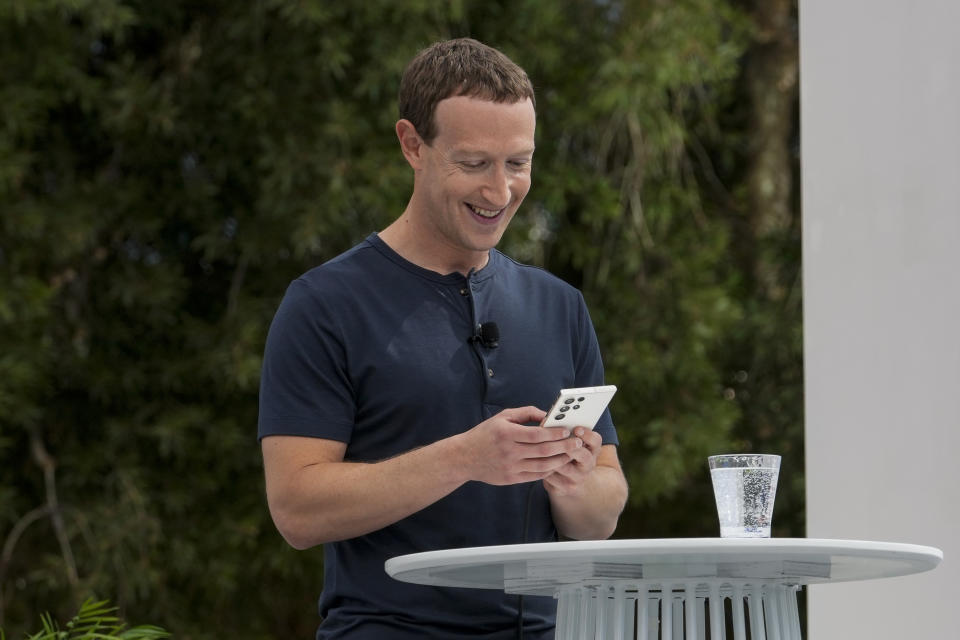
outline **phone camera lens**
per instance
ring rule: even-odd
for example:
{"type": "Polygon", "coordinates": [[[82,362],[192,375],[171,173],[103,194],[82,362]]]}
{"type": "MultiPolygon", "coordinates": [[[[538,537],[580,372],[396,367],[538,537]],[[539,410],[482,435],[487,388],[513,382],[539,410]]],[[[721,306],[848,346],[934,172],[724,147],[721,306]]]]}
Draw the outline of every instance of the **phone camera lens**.
{"type": "Polygon", "coordinates": [[[583,402],[585,398],[583,397],[579,397],[577,400],[577,402],[583,402]]]}
{"type": "Polygon", "coordinates": [[[572,407],[575,411],[576,410],[580,408],[580,405],[577,404],[572,407]]]}
{"type": "Polygon", "coordinates": [[[574,402],[574,398],[568,398],[564,400],[564,404],[566,404],[568,405],[574,402]]]}
{"type": "Polygon", "coordinates": [[[561,413],[559,414],[557,414],[554,419],[557,420],[561,420],[565,418],[565,414],[561,413]]]}
{"type": "Polygon", "coordinates": [[[564,406],[559,408],[560,412],[566,412],[570,410],[570,407],[568,406],[564,406]]]}

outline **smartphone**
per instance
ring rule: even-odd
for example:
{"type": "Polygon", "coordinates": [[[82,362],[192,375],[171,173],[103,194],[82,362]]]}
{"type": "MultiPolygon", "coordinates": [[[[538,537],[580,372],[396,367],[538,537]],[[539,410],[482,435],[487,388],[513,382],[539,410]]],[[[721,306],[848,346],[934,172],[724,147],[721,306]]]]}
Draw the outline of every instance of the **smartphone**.
{"type": "Polygon", "coordinates": [[[602,386],[566,389],[561,390],[557,399],[553,404],[542,424],[545,427],[584,427],[592,430],[617,390],[617,386],[611,385],[602,386]]]}

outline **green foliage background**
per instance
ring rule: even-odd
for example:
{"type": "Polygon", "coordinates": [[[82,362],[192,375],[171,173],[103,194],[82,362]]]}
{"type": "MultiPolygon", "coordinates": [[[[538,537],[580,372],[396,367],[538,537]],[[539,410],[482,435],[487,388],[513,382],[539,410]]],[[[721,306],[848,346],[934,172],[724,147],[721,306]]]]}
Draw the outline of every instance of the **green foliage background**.
{"type": "Polygon", "coordinates": [[[322,572],[321,551],[293,552],[275,532],[265,506],[260,453],[255,440],[259,367],[266,329],[288,281],[389,223],[404,207],[412,182],[393,135],[398,79],[407,59],[434,40],[468,34],[500,48],[527,69],[539,93],[534,187],[500,248],[519,259],[542,265],[584,290],[601,340],[610,381],[622,388],[613,405],[632,497],[616,537],[713,536],[717,528],[705,458],[712,453],[753,449],[785,455],[773,535],[803,535],[802,387],[798,206],[779,224],[766,226],[762,201],[751,196],[756,110],[745,71],[760,38],[750,3],[720,0],[420,1],[122,2],[118,0],[8,0],[0,4],[0,545],[0,626],[18,638],[43,610],[67,618],[90,593],[113,600],[125,617],[157,623],[183,639],[311,637],[322,572]]]}

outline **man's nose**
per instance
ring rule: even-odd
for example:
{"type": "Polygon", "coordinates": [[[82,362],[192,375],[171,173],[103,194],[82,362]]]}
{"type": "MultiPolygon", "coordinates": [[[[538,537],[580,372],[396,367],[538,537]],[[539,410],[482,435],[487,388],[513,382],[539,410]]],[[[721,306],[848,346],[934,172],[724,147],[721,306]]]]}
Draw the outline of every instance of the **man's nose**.
{"type": "Polygon", "coordinates": [[[510,200],[510,177],[504,167],[500,166],[494,166],[487,176],[482,194],[489,204],[493,205],[498,209],[506,207],[510,200]]]}

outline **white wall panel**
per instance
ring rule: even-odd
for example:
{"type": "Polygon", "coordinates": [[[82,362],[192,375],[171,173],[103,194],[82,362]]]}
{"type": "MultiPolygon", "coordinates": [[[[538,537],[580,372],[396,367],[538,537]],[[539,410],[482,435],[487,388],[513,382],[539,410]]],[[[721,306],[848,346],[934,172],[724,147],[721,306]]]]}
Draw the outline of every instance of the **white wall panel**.
{"type": "Polygon", "coordinates": [[[960,638],[960,377],[960,2],[949,0],[800,0],[806,430],[808,536],[906,542],[941,547],[946,560],[932,573],[889,580],[820,586],[810,589],[809,640],[860,638],[960,638]]]}

